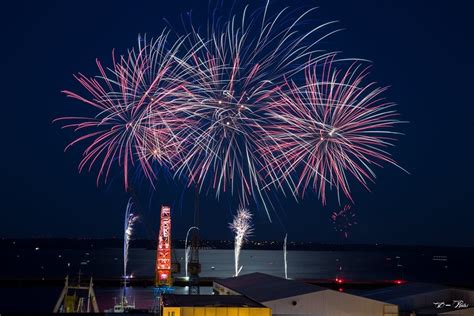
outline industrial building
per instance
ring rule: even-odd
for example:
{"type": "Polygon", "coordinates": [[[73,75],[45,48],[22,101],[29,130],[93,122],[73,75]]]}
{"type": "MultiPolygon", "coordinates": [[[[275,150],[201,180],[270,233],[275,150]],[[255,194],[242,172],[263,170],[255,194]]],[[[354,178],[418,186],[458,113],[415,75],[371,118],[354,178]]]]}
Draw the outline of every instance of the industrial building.
{"type": "Polygon", "coordinates": [[[470,290],[450,287],[435,284],[421,283],[408,283],[403,285],[379,289],[367,292],[361,295],[368,298],[393,304],[398,306],[400,314],[409,315],[413,313],[417,315],[474,315],[474,307],[470,306],[474,304],[474,291],[470,290]]]}
{"type": "Polygon", "coordinates": [[[315,315],[322,316],[326,315],[337,316],[349,315],[372,316],[389,316],[398,315],[398,305],[385,302],[370,298],[353,295],[293,280],[289,280],[261,273],[253,273],[245,275],[214,281],[213,287],[215,294],[226,295],[241,295],[260,303],[272,309],[272,315],[290,316],[288,315],[315,315]]]}
{"type": "Polygon", "coordinates": [[[218,296],[220,295],[186,295],[164,294],[161,298],[161,315],[164,316],[271,316],[272,314],[271,309],[244,296],[238,295],[218,296]]]}

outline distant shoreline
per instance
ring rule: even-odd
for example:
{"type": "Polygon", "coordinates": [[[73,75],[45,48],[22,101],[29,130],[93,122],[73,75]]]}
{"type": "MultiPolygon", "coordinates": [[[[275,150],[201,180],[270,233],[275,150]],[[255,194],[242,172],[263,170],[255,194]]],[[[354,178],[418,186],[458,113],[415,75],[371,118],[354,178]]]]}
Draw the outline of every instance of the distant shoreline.
{"type": "MultiPolygon", "coordinates": [[[[90,249],[123,248],[123,240],[118,238],[98,239],[76,238],[0,238],[0,249],[23,248],[62,249],[90,249]]],[[[415,252],[424,251],[434,251],[438,253],[441,251],[449,252],[454,251],[474,251],[474,247],[450,246],[416,245],[371,244],[328,244],[312,242],[288,242],[287,248],[290,252],[292,250],[307,251],[411,251],[415,252]]],[[[283,246],[283,241],[273,241],[251,240],[244,245],[245,249],[266,250],[281,250],[283,246]]],[[[233,240],[202,240],[200,243],[201,248],[206,249],[233,249],[233,240]]],[[[130,247],[135,248],[156,249],[156,241],[140,239],[132,241],[130,247]]],[[[173,246],[177,249],[184,249],[185,240],[173,240],[173,246]]]]}

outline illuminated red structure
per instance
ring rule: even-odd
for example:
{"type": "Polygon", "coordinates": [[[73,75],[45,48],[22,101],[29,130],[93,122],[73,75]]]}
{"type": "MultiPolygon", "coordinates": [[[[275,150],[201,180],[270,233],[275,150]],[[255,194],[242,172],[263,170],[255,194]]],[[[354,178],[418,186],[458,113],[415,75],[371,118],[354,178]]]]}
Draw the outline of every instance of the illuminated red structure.
{"type": "Polygon", "coordinates": [[[155,282],[156,286],[172,286],[171,269],[171,224],[170,207],[166,206],[161,206],[161,217],[159,234],[158,238],[157,255],[155,271],[155,282]]]}

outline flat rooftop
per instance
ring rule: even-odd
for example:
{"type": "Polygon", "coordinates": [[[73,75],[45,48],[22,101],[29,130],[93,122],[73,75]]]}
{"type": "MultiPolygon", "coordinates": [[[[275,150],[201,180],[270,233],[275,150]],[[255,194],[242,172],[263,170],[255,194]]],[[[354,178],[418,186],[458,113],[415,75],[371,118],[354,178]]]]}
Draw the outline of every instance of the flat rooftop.
{"type": "Polygon", "coordinates": [[[416,282],[401,285],[388,287],[367,292],[359,295],[368,298],[383,301],[389,302],[393,300],[400,299],[406,297],[435,292],[441,291],[450,289],[447,287],[442,285],[426,283],[416,282]]]}
{"type": "Polygon", "coordinates": [[[226,279],[214,280],[215,283],[225,287],[259,302],[265,302],[283,298],[296,296],[321,291],[325,291],[329,289],[313,285],[308,284],[298,281],[290,280],[261,273],[251,273],[248,274],[226,279]]]}
{"type": "Polygon", "coordinates": [[[166,294],[162,294],[162,303],[164,307],[251,307],[264,308],[265,306],[250,299],[244,296],[238,295],[188,295],[166,294]]]}

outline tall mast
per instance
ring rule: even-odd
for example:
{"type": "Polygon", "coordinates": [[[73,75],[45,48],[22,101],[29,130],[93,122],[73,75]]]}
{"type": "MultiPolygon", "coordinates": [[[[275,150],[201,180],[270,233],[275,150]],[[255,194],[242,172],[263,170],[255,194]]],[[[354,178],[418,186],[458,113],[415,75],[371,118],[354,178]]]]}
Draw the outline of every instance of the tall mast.
{"type": "MultiPolygon", "coordinates": [[[[200,294],[199,281],[199,274],[201,271],[201,266],[199,260],[199,230],[195,229],[193,232],[191,246],[191,253],[190,260],[188,264],[189,278],[189,294],[194,295],[200,294]]],[[[197,185],[195,185],[194,222],[194,227],[199,227],[199,190],[197,185]]]]}

